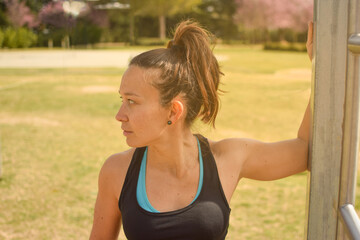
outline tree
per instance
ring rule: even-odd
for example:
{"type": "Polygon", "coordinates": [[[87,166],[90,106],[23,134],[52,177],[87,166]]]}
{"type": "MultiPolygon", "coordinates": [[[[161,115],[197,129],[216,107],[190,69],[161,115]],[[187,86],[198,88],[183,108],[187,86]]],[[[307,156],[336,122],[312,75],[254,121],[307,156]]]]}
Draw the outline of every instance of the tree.
{"type": "Polygon", "coordinates": [[[236,25],[234,23],[234,15],[236,12],[236,4],[234,0],[203,0],[201,4],[198,7],[199,10],[194,13],[195,18],[217,36],[227,41],[234,37],[237,33],[236,25]]]}
{"type": "Polygon", "coordinates": [[[307,28],[307,24],[312,18],[313,0],[236,0],[237,6],[237,11],[235,19],[240,26],[243,26],[245,34],[249,32],[253,43],[257,41],[255,40],[267,41],[274,38],[282,40],[286,39],[292,41],[297,41],[299,33],[305,32],[307,28]]]}
{"type": "MultiPolygon", "coordinates": [[[[145,0],[143,5],[137,9],[138,14],[143,15],[153,16],[158,18],[159,24],[159,38],[163,41],[166,37],[166,17],[175,15],[175,14],[187,12],[191,10],[199,4],[201,3],[201,0],[145,0]]],[[[141,1],[135,0],[139,3],[141,1]]],[[[135,1],[130,1],[133,2],[135,1]]]]}
{"type": "Polygon", "coordinates": [[[39,18],[41,22],[42,23],[49,27],[54,28],[69,28],[75,25],[75,20],[71,15],[67,15],[64,11],[61,0],[56,2],[51,2],[45,5],[41,10],[39,14],[39,18]]]}
{"type": "Polygon", "coordinates": [[[34,14],[31,13],[30,8],[25,5],[25,2],[19,2],[19,0],[5,0],[5,2],[7,10],[7,14],[6,14],[9,21],[13,27],[18,28],[19,28],[26,25],[31,28],[37,27],[38,23],[38,22],[35,17],[34,14]]]}
{"type": "Polygon", "coordinates": [[[79,45],[86,45],[93,44],[100,41],[103,29],[109,27],[109,21],[108,16],[106,11],[99,10],[94,8],[93,4],[88,4],[85,10],[79,14],[76,20],[76,24],[73,28],[71,32],[71,36],[72,44],[79,45]]]}
{"type": "Polygon", "coordinates": [[[40,12],[39,15],[40,22],[45,26],[43,32],[48,35],[48,45],[50,48],[53,44],[53,39],[58,40],[56,39],[61,39],[61,46],[70,46],[69,39],[69,32],[71,28],[75,25],[75,18],[70,15],[67,15],[64,11],[63,6],[61,1],[56,2],[50,2],[43,7],[40,12]]]}
{"type": "Polygon", "coordinates": [[[129,14],[129,33],[130,43],[133,44],[135,43],[135,17],[139,15],[141,15],[142,12],[146,2],[146,0],[129,0],[126,2],[130,5],[129,14]]]}
{"type": "Polygon", "coordinates": [[[6,6],[5,2],[1,2],[0,0],[0,27],[4,27],[8,25],[8,21],[6,15],[6,6]]]}
{"type": "Polygon", "coordinates": [[[50,2],[43,6],[39,14],[39,18],[44,28],[44,37],[45,41],[48,40],[48,43],[51,47],[53,40],[60,43],[60,40],[62,45],[69,46],[70,42],[75,45],[86,45],[95,43],[100,41],[102,29],[108,27],[108,19],[107,12],[95,8],[96,4],[81,2],[66,2],[58,1],[56,2],[50,2]]]}
{"type": "Polygon", "coordinates": [[[102,28],[107,28],[109,25],[109,21],[107,12],[101,10],[95,9],[93,4],[89,4],[89,9],[85,16],[91,23],[102,28]]]}
{"type": "Polygon", "coordinates": [[[32,12],[39,13],[43,6],[49,3],[50,2],[54,1],[52,0],[40,0],[42,1],[34,0],[36,1],[32,0],[21,0],[26,3],[26,7],[27,5],[31,10],[32,12]]]}
{"type": "Polygon", "coordinates": [[[312,19],[313,0],[240,0],[236,0],[238,8],[237,9],[236,18],[238,22],[244,24],[245,27],[250,28],[273,29],[286,28],[290,28],[296,31],[305,31],[307,28],[307,22],[312,19]]]}

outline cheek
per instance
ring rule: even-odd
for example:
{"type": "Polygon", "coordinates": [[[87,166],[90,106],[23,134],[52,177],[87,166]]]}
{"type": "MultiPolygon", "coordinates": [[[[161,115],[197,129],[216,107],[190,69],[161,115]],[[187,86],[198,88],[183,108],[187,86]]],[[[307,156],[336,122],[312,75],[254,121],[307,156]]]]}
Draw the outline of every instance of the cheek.
{"type": "Polygon", "coordinates": [[[127,144],[132,147],[139,147],[148,145],[151,142],[155,140],[160,137],[161,133],[163,132],[167,125],[167,114],[165,110],[160,108],[146,108],[140,109],[139,107],[138,111],[134,111],[129,117],[130,123],[134,132],[134,135],[127,138],[127,144]]]}
{"type": "Polygon", "coordinates": [[[148,146],[155,141],[160,138],[167,125],[164,121],[164,117],[161,118],[160,116],[153,113],[149,114],[145,114],[134,116],[137,120],[134,119],[132,126],[133,128],[134,134],[127,137],[125,142],[131,147],[141,147],[148,146]]]}
{"type": "Polygon", "coordinates": [[[159,109],[148,109],[146,112],[144,111],[136,116],[136,121],[138,125],[139,129],[139,130],[149,132],[157,131],[161,130],[158,128],[163,128],[165,123],[167,122],[166,112],[165,114],[164,111],[160,111],[159,109]]]}

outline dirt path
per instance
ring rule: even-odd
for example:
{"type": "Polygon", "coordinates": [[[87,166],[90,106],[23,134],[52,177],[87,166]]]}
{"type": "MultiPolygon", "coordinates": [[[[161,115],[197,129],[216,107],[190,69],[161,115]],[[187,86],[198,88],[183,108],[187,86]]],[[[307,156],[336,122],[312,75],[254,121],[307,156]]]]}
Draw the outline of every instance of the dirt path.
{"type": "Polygon", "coordinates": [[[48,50],[28,50],[26,51],[0,51],[0,68],[54,68],[99,67],[126,67],[130,59],[140,53],[140,51],[122,50],[48,50]]]}

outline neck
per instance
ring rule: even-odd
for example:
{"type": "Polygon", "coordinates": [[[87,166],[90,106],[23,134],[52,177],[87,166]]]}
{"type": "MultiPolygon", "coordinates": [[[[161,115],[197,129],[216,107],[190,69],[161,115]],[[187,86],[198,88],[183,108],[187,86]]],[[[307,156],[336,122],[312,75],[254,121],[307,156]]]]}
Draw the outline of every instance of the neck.
{"type": "Polygon", "coordinates": [[[179,178],[183,177],[188,171],[198,164],[198,147],[196,139],[191,132],[189,128],[188,130],[183,131],[168,133],[164,134],[160,140],[156,143],[148,146],[147,165],[160,171],[166,171],[175,176],[179,178]]]}

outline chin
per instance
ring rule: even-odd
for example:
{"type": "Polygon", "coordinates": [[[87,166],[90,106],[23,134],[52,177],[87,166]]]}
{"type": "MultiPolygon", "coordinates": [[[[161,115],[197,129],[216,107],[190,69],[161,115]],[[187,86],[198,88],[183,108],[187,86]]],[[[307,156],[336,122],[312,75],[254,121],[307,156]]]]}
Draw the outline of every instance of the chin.
{"type": "Polygon", "coordinates": [[[144,147],[147,145],[145,144],[140,142],[130,138],[131,137],[127,137],[126,140],[126,142],[129,147],[136,148],[144,147]]]}

